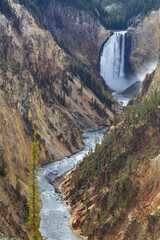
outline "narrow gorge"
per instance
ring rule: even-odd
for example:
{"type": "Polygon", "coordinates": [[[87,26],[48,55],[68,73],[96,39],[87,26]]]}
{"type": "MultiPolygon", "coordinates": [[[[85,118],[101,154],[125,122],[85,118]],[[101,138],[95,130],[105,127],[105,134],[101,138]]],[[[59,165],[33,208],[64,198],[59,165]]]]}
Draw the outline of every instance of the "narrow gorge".
{"type": "Polygon", "coordinates": [[[159,126],[160,116],[160,65],[159,60],[160,48],[160,5],[159,0],[150,0],[145,4],[140,0],[117,1],[113,0],[111,5],[109,0],[76,0],[35,0],[0,0],[0,7],[0,239],[10,238],[30,240],[29,230],[26,226],[28,215],[27,202],[29,162],[34,129],[36,129],[40,148],[39,161],[40,186],[42,202],[40,230],[44,240],[69,240],[73,239],[100,240],[158,240],[160,233],[159,204],[160,206],[159,188],[160,130],[159,126]]]}
{"type": "MultiPolygon", "coordinates": [[[[65,158],[58,162],[50,164],[40,169],[40,183],[42,194],[42,199],[43,207],[41,213],[41,230],[42,236],[44,236],[51,240],[57,239],[61,240],[66,239],[74,240],[78,239],[85,239],[83,235],[81,238],[81,231],[76,229],[79,224],[83,226],[83,210],[84,206],[74,207],[78,209],[78,218],[73,215],[72,218],[67,209],[68,206],[72,214],[76,212],[76,211],[72,209],[70,200],[68,202],[68,193],[63,195],[63,200],[70,205],[64,205],[59,192],[59,186],[62,194],[66,192],[66,189],[62,190],[60,186],[63,181],[62,175],[66,174],[66,176],[69,174],[71,180],[71,173],[65,174],[71,169],[72,169],[80,162],[84,159],[87,152],[91,149],[94,151],[95,146],[95,136],[99,138],[101,143],[103,136],[103,134],[107,132],[105,128],[99,131],[90,133],[90,132],[83,134],[86,149],[79,153],[68,158],[65,158]],[[75,226],[75,233],[79,235],[80,232],[80,238],[72,233],[67,223],[71,217],[71,222],[70,227],[75,226]],[[56,188],[55,188],[51,185],[56,185],[56,188]]],[[[123,31],[119,32],[115,31],[117,32],[111,33],[111,36],[104,45],[101,53],[100,60],[100,73],[110,91],[113,91],[113,95],[116,99],[124,104],[127,104],[131,97],[135,95],[138,91],[142,83],[136,74],[134,76],[130,75],[130,79],[128,80],[125,72],[126,50],[126,39],[127,31],[123,31]],[[126,97],[126,92],[129,92],[130,97],[126,97]],[[136,86],[137,81],[139,83],[136,86]]],[[[65,181],[64,185],[68,183],[68,177],[65,181]]],[[[147,68],[146,71],[147,74],[147,68]]]]}

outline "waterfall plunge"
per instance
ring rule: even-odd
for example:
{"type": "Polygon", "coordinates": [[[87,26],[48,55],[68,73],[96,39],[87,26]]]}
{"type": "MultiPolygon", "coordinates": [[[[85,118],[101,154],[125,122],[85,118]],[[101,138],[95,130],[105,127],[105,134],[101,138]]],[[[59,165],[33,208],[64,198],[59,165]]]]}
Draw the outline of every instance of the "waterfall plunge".
{"type": "Polygon", "coordinates": [[[121,92],[123,91],[131,85],[131,82],[127,81],[125,78],[124,64],[125,62],[125,36],[126,32],[115,32],[109,39],[104,46],[101,57],[100,62],[100,73],[106,83],[113,91],[117,92],[121,92]]]}

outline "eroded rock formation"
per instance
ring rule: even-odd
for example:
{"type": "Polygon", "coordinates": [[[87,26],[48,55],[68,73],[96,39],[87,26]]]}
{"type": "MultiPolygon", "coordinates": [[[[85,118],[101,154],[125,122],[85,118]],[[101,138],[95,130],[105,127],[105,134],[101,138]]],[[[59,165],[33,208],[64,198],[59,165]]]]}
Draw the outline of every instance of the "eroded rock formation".
{"type": "Polygon", "coordinates": [[[103,105],[90,89],[84,86],[82,91],[82,83],[80,77],[70,71],[70,66],[72,62],[72,58],[63,51],[55,42],[50,32],[40,28],[36,24],[31,14],[22,6],[16,3],[10,2],[20,20],[20,32],[16,30],[10,20],[5,16],[0,13],[0,133],[0,191],[0,229],[6,236],[21,237],[28,240],[28,234],[24,223],[27,217],[27,212],[24,206],[25,198],[27,187],[27,172],[28,174],[27,162],[30,157],[30,149],[34,127],[37,131],[41,149],[40,158],[40,165],[60,159],[65,156],[76,152],[84,147],[81,135],[81,131],[90,127],[96,127],[99,125],[108,123],[114,118],[112,113],[108,108],[106,110],[109,117],[103,118],[96,112],[91,103],[95,100],[103,109],[103,105]]]}
{"type": "Polygon", "coordinates": [[[160,53],[159,49],[160,41],[160,10],[156,11],[154,11],[140,23],[137,27],[133,29],[129,29],[128,33],[127,34],[127,42],[126,46],[127,50],[126,52],[127,56],[127,61],[129,62],[130,66],[130,70],[134,73],[144,76],[144,73],[153,69],[158,61],[159,53],[160,53]]]}
{"type": "Polygon", "coordinates": [[[130,101],[130,106],[126,112],[124,118],[116,125],[111,127],[108,133],[106,134],[104,143],[98,147],[96,153],[89,155],[86,162],[85,158],[81,165],[61,182],[60,188],[64,195],[64,200],[67,201],[73,214],[70,223],[77,234],[82,234],[84,238],[90,240],[94,239],[121,240],[140,240],[144,239],[151,240],[158,240],[160,232],[160,216],[159,212],[160,196],[159,192],[160,188],[159,184],[160,178],[160,154],[159,156],[160,142],[159,138],[160,132],[160,106],[159,89],[158,85],[160,77],[160,68],[159,63],[156,69],[151,75],[146,76],[139,94],[135,100],[130,101]],[[85,179],[85,172],[83,168],[83,163],[86,171],[88,165],[94,169],[94,180],[92,177],[92,171],[87,171],[88,177],[85,179]],[[87,183],[85,185],[84,178],[87,183]]]}
{"type": "Polygon", "coordinates": [[[45,12],[46,22],[48,28],[54,37],[55,36],[60,41],[62,41],[72,54],[73,54],[87,64],[97,65],[99,60],[99,53],[102,45],[110,35],[110,31],[107,31],[98,21],[94,19],[87,13],[85,11],[79,10],[74,7],[68,6],[68,4],[63,3],[63,4],[56,0],[51,2],[47,7],[45,12]]]}

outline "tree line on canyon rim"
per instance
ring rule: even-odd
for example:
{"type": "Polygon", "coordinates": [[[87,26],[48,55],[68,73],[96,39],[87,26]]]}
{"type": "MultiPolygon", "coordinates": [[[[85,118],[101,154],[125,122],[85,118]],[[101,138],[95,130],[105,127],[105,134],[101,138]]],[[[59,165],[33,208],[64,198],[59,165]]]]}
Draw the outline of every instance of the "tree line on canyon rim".
{"type": "MultiPolygon", "coordinates": [[[[123,8],[119,9],[116,9],[110,12],[105,11],[105,7],[113,3],[117,3],[117,0],[88,0],[86,5],[86,0],[59,0],[60,3],[67,5],[72,6],[78,9],[87,11],[90,15],[96,19],[97,19],[108,29],[126,29],[129,25],[134,24],[134,17],[135,17],[140,14],[140,21],[148,14],[153,10],[157,10],[160,6],[160,1],[158,0],[119,0],[118,2],[123,4],[123,8]]],[[[20,3],[30,9],[34,15],[38,17],[40,24],[45,25],[43,21],[44,17],[43,13],[45,8],[51,1],[56,1],[54,0],[45,0],[47,1],[39,0],[19,0],[20,3]]],[[[2,0],[3,4],[9,0],[2,0]]]]}
{"type": "MultiPolygon", "coordinates": [[[[108,29],[126,29],[129,25],[133,24],[134,26],[135,17],[140,14],[140,21],[148,14],[153,10],[159,9],[160,5],[160,0],[120,0],[119,2],[123,4],[123,8],[114,10],[110,12],[105,11],[105,7],[112,3],[116,3],[116,0],[88,0],[86,5],[86,0],[58,0],[63,4],[75,7],[75,8],[86,11],[93,17],[98,20],[108,29]]],[[[19,0],[19,3],[23,5],[28,8],[39,21],[40,25],[44,25],[46,28],[44,21],[44,10],[47,5],[53,0],[45,0],[47,1],[39,0],[19,0]]],[[[21,27],[19,27],[20,23],[19,19],[7,0],[1,0],[0,5],[0,10],[3,14],[7,16],[14,21],[12,22],[19,32],[21,27]]],[[[60,19],[55,14],[55,20],[60,19]]],[[[61,24],[57,24],[57,27],[62,25],[61,24]]]]}

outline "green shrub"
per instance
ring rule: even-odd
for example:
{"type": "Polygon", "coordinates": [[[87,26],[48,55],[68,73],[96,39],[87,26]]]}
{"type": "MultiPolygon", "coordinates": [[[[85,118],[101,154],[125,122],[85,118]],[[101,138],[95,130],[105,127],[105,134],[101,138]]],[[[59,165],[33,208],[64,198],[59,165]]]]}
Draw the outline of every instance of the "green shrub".
{"type": "Polygon", "coordinates": [[[2,166],[0,166],[0,176],[5,177],[7,173],[6,174],[5,165],[3,161],[2,166]]]}

